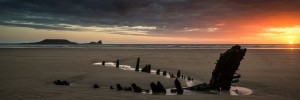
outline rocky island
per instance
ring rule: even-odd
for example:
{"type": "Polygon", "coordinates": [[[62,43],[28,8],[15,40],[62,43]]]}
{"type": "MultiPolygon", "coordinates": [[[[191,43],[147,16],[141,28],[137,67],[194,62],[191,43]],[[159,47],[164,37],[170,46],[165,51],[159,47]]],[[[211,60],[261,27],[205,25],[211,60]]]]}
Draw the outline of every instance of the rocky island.
{"type": "MultiPolygon", "coordinates": [[[[43,40],[38,42],[26,43],[22,43],[25,44],[52,44],[56,45],[63,44],[78,44],[80,43],[73,42],[66,39],[45,39],[43,40]]],[[[99,45],[97,44],[102,44],[102,41],[100,40],[97,42],[83,43],[81,44],[94,44],[99,45]]]]}
{"type": "Polygon", "coordinates": [[[102,41],[100,40],[97,42],[91,42],[86,44],[102,44],[102,41]]]}
{"type": "Polygon", "coordinates": [[[26,44],[77,44],[79,43],[68,41],[70,40],[62,39],[45,39],[39,42],[27,43],[23,43],[26,44]]]}

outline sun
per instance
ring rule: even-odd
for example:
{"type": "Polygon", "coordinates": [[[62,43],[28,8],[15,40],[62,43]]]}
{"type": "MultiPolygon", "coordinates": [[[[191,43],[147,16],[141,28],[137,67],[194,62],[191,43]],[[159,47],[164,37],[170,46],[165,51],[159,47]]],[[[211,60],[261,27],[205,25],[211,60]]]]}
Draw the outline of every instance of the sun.
{"type": "Polygon", "coordinates": [[[294,44],[294,42],[293,41],[289,41],[289,44],[294,44]]]}

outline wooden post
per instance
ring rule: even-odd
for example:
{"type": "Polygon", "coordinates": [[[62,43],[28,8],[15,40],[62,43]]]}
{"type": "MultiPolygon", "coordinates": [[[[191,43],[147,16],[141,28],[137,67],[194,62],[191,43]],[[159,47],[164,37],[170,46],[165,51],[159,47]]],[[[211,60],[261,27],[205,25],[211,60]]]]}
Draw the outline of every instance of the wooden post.
{"type": "Polygon", "coordinates": [[[167,72],[165,71],[163,71],[163,76],[166,76],[167,72]]]}
{"type": "Polygon", "coordinates": [[[177,78],[180,78],[181,74],[180,70],[178,70],[177,74],[177,78]]]}
{"type": "Polygon", "coordinates": [[[105,61],[102,61],[102,65],[105,66],[105,61]]]}
{"type": "Polygon", "coordinates": [[[138,73],[139,69],[140,57],[138,57],[135,70],[136,71],[137,71],[138,73]]]}
{"type": "Polygon", "coordinates": [[[176,80],[174,82],[176,89],[178,95],[182,95],[183,93],[183,89],[179,80],[176,78],[176,80]]]}
{"type": "Polygon", "coordinates": [[[119,68],[119,59],[117,59],[116,66],[116,68],[119,68]]]}
{"type": "Polygon", "coordinates": [[[160,75],[160,69],[157,69],[156,74],[159,75],[160,75]]]}
{"type": "Polygon", "coordinates": [[[148,73],[151,73],[151,64],[149,64],[147,70],[148,73]]]}

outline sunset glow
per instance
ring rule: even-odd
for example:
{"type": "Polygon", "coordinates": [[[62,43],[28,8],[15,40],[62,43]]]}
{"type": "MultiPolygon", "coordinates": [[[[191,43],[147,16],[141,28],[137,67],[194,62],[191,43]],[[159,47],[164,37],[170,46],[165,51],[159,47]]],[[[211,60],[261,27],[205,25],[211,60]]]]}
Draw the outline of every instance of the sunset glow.
{"type": "Polygon", "coordinates": [[[300,35],[300,26],[298,25],[294,25],[296,26],[286,27],[274,27],[265,29],[265,33],[260,34],[265,37],[270,37],[279,38],[284,41],[286,41],[290,44],[294,44],[294,42],[298,42],[300,38],[299,39],[300,35]]]}
{"type": "Polygon", "coordinates": [[[267,1],[226,1],[219,1],[183,0],[126,0],[86,1],[72,2],[68,0],[62,2],[58,1],[47,0],[43,2],[11,0],[0,1],[1,10],[0,11],[0,43],[18,43],[38,41],[47,38],[63,38],[79,42],[87,42],[101,40],[105,43],[140,44],[224,44],[300,44],[300,1],[277,0],[267,1]]]}

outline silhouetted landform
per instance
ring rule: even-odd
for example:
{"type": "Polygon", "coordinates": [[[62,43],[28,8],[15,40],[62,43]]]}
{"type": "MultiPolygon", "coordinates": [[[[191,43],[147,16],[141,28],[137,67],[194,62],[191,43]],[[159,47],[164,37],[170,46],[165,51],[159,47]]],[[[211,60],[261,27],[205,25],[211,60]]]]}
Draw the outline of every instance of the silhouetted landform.
{"type": "Polygon", "coordinates": [[[24,43],[27,44],[77,44],[79,43],[68,41],[70,40],[62,39],[46,39],[39,42],[31,43],[24,43]]]}
{"type": "Polygon", "coordinates": [[[225,52],[226,53],[221,53],[219,59],[216,64],[215,69],[213,70],[211,79],[209,84],[203,83],[205,84],[200,84],[189,88],[189,89],[194,90],[202,91],[205,90],[229,90],[232,82],[233,83],[239,82],[240,74],[237,74],[236,71],[237,71],[241,61],[245,55],[245,54],[247,50],[246,48],[242,49],[241,50],[241,46],[237,45],[235,45],[230,49],[225,52]]]}
{"type": "MultiPolygon", "coordinates": [[[[73,42],[66,39],[45,39],[39,42],[27,43],[22,43],[25,44],[53,44],[57,45],[62,44],[78,44],[80,43],[73,42]]],[[[97,42],[84,43],[82,44],[86,44],[101,45],[102,43],[102,41],[100,40],[97,42]]]]}
{"type": "Polygon", "coordinates": [[[97,42],[91,42],[86,44],[92,44],[101,45],[102,43],[102,41],[100,40],[97,42]]]}

